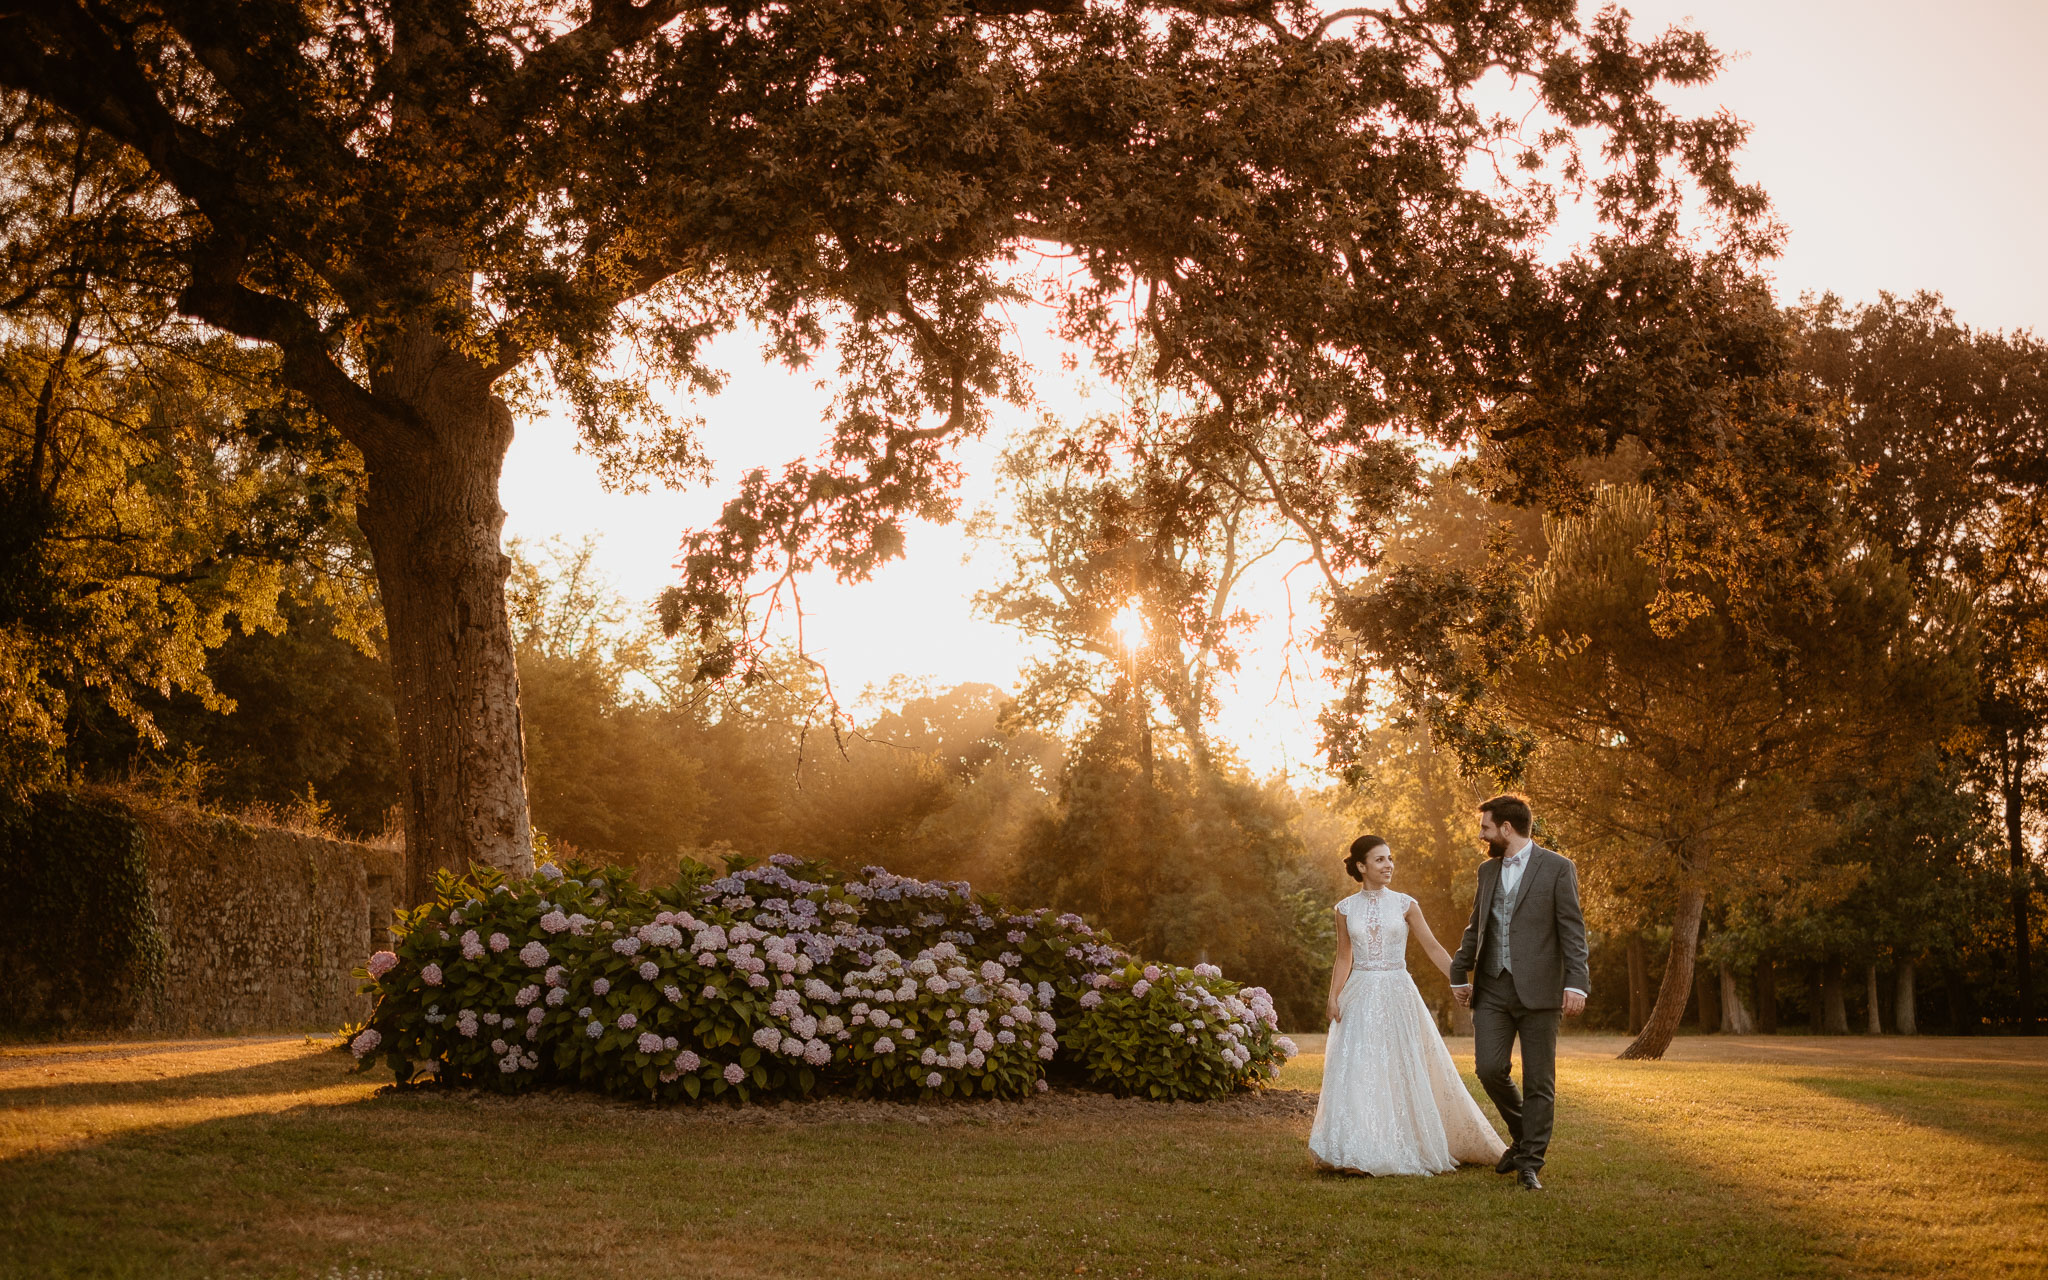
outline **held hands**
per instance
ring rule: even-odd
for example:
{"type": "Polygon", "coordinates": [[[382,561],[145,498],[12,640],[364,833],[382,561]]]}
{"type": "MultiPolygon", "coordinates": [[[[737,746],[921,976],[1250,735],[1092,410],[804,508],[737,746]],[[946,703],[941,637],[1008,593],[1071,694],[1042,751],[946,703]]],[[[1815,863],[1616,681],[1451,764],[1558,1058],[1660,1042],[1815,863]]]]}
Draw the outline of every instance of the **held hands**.
{"type": "Polygon", "coordinates": [[[1461,986],[1452,986],[1451,992],[1455,1000],[1460,1006],[1469,1007],[1471,1003],[1472,993],[1472,986],[1468,984],[1461,986]]]}
{"type": "Polygon", "coordinates": [[[1583,1012],[1586,1004],[1586,997],[1579,992],[1567,990],[1562,995],[1562,1014],[1567,1017],[1577,1016],[1583,1012]]]}

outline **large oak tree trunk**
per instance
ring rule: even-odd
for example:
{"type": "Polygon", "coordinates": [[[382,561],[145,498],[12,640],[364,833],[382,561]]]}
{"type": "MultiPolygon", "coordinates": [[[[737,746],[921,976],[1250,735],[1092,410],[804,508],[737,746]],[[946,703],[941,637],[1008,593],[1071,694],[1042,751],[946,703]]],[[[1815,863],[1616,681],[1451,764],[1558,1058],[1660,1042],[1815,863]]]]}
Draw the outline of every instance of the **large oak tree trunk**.
{"type": "Polygon", "coordinates": [[[1872,1035],[1882,1035],[1881,1000],[1877,965],[1873,963],[1866,967],[1866,1001],[1867,1005],[1866,1032],[1872,1035]]]}
{"type": "Polygon", "coordinates": [[[500,543],[504,514],[497,498],[501,467],[512,437],[511,413],[481,379],[434,344],[438,356],[420,376],[406,380],[402,361],[391,381],[420,415],[419,429],[387,446],[365,451],[369,498],[359,515],[379,576],[396,698],[398,738],[406,779],[407,899],[414,904],[428,898],[436,871],[464,872],[474,862],[521,875],[532,870],[532,845],[525,785],[517,670],[503,591],[510,565],[500,543]]]}
{"type": "Polygon", "coordinates": [[[1896,962],[1894,1017],[1895,1029],[1898,1035],[1917,1035],[1917,1007],[1915,983],[1915,963],[1910,959],[1901,959],[1896,962]]]}
{"type": "Polygon", "coordinates": [[[1667,1050],[1685,1011],[1691,992],[1700,926],[1705,899],[1704,889],[1688,887],[1681,891],[1674,920],[1670,950],[1654,1007],[1643,1030],[1619,1056],[1623,1059],[1658,1059],[1667,1050]]]}

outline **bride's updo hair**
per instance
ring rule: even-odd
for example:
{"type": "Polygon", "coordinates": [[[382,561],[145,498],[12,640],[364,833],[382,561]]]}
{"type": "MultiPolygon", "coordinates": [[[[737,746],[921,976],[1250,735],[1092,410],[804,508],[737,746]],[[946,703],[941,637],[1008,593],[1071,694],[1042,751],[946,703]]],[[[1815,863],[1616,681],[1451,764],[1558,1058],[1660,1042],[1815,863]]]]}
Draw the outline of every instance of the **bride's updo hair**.
{"type": "Polygon", "coordinates": [[[1384,839],[1376,835],[1367,834],[1361,836],[1350,845],[1348,854],[1344,862],[1345,869],[1350,878],[1361,883],[1363,879],[1362,868],[1374,848],[1388,844],[1384,839]]]}

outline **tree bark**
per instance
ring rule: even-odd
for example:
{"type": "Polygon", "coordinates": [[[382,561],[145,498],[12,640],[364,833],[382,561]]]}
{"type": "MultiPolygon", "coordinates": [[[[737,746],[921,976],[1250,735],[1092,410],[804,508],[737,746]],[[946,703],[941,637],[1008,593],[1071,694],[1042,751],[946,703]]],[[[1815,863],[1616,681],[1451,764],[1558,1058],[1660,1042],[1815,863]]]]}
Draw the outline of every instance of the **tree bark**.
{"type": "Polygon", "coordinates": [[[1778,1016],[1775,967],[1773,959],[1767,954],[1760,957],[1755,968],[1754,978],[1756,994],[1756,1021],[1758,1031],[1763,1034],[1776,1034],[1779,1025],[1778,1016]]]}
{"type": "Polygon", "coordinates": [[[1944,983],[1948,999],[1950,1032],[1956,1035],[1966,1035],[1975,1033],[1977,1021],[1970,1004],[1968,987],[1961,973],[1952,965],[1944,972],[1944,983]]]}
{"type": "Polygon", "coordinates": [[[1744,1002],[1734,970],[1724,962],[1720,967],[1721,1024],[1719,1029],[1725,1033],[1739,1035],[1750,1035],[1755,1033],[1756,1028],[1754,1020],[1744,1002]]]}
{"type": "Polygon", "coordinates": [[[1823,963],[1821,970],[1821,1034],[1834,1035],[1845,1035],[1849,1034],[1843,983],[1843,966],[1839,961],[1830,960],[1823,963]]]}
{"type": "Polygon", "coordinates": [[[1866,967],[1866,996],[1867,1008],[1866,1031],[1872,1035],[1882,1035],[1881,1000],[1877,965],[1873,963],[1866,967]]]}
{"type": "Polygon", "coordinates": [[[1691,992],[1700,925],[1705,899],[1705,890],[1689,887],[1681,891],[1674,920],[1670,950],[1654,1007],[1642,1031],[1618,1056],[1622,1059],[1659,1059],[1668,1048],[1682,1018],[1691,992]]]}
{"type": "Polygon", "coordinates": [[[1648,975],[1647,946],[1639,931],[1629,934],[1626,947],[1629,990],[1629,1020],[1628,1031],[1631,1036],[1638,1035],[1648,1021],[1651,1005],[1648,975]]]}
{"type": "Polygon", "coordinates": [[[1897,1035],[1908,1036],[1917,1034],[1917,1016],[1915,982],[1915,962],[1910,959],[1900,959],[1896,962],[1895,977],[1894,1022],[1897,1035]]]}
{"type": "Polygon", "coordinates": [[[1706,964],[1696,963],[1694,967],[1694,999],[1697,1010],[1698,1025],[1702,1033],[1713,1033],[1721,1030],[1722,1011],[1719,999],[1718,974],[1706,964]]]}
{"type": "Polygon", "coordinates": [[[422,428],[395,447],[365,450],[368,499],[358,514],[378,572],[394,684],[399,746],[406,775],[407,902],[416,904],[429,898],[437,871],[465,872],[473,862],[515,874],[530,873],[533,865],[516,663],[503,592],[510,564],[500,545],[504,513],[498,501],[499,474],[513,435],[510,412],[475,372],[434,343],[438,360],[415,380],[394,375],[399,396],[417,409],[422,428]]]}
{"type": "Polygon", "coordinates": [[[1825,1034],[1823,965],[1815,964],[1809,968],[1807,1002],[1809,1033],[1816,1035],[1825,1034]]]}
{"type": "Polygon", "coordinates": [[[2028,754],[2023,736],[2008,732],[2007,737],[2007,759],[2001,778],[2011,874],[2011,912],[2013,921],[2015,972],[2018,1001],[2018,1028],[2021,1035],[2033,1032],[2033,992],[2031,975],[2029,902],[2030,896],[2030,866],[2024,839],[2024,758],[2028,754]]]}

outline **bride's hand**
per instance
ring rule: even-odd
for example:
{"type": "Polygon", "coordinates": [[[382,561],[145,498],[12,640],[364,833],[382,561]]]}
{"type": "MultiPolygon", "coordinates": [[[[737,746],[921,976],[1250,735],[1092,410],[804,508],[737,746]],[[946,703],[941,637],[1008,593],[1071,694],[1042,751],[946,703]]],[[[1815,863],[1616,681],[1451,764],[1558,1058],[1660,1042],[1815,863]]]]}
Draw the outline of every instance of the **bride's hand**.
{"type": "Polygon", "coordinates": [[[1341,1010],[1338,1002],[1333,998],[1326,1003],[1326,1020],[1333,1024],[1341,1021],[1341,1010]]]}

